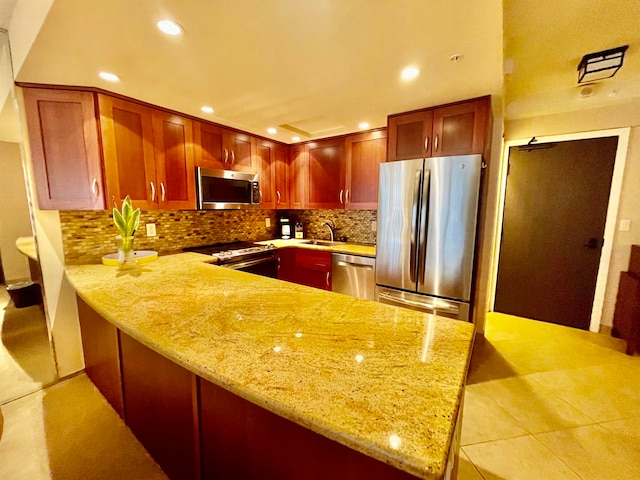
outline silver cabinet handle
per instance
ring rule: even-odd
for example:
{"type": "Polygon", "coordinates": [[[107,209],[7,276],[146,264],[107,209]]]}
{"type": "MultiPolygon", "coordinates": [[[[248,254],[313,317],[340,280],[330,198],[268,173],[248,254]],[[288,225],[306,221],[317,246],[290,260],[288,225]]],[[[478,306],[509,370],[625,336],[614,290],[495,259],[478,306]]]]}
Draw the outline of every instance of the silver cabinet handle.
{"type": "Polygon", "coordinates": [[[231,156],[231,162],[229,163],[233,164],[235,161],[235,154],[233,150],[230,150],[231,156]]]}
{"type": "Polygon", "coordinates": [[[152,196],[151,201],[155,201],[155,197],[156,193],[155,186],[153,182],[150,182],[151,189],[152,193],[152,196]]]}
{"type": "Polygon", "coordinates": [[[227,162],[229,155],[227,148],[223,149],[223,163],[227,163],[227,162]]]}
{"type": "Polygon", "coordinates": [[[424,142],[425,150],[426,151],[428,151],[429,145],[429,138],[428,135],[425,139],[425,144],[424,142]]]}
{"type": "Polygon", "coordinates": [[[435,136],[434,145],[434,151],[437,152],[438,150],[439,136],[437,135],[435,136]]]}
{"type": "Polygon", "coordinates": [[[166,194],[165,187],[163,182],[160,182],[161,192],[161,201],[164,202],[165,200],[166,194]]]}
{"type": "Polygon", "coordinates": [[[281,195],[279,190],[276,191],[277,195],[277,204],[280,204],[281,199],[281,195]]]}
{"type": "Polygon", "coordinates": [[[350,201],[350,191],[348,188],[346,191],[345,197],[347,205],[350,201]]]}
{"type": "Polygon", "coordinates": [[[94,178],[92,182],[91,190],[95,198],[97,198],[99,197],[99,193],[98,184],[97,178],[94,178]]]}
{"type": "Polygon", "coordinates": [[[328,289],[330,286],[330,278],[331,272],[327,272],[326,275],[326,285],[328,289]]]}
{"type": "Polygon", "coordinates": [[[340,203],[343,204],[344,204],[343,199],[343,194],[344,190],[341,190],[340,193],[340,203]]]}

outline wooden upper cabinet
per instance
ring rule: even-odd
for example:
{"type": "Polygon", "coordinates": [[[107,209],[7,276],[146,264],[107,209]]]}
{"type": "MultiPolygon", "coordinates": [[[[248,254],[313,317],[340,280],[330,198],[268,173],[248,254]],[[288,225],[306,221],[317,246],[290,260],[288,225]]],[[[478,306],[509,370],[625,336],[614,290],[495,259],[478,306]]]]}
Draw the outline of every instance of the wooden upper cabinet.
{"type": "Polygon", "coordinates": [[[156,165],[156,178],[159,189],[157,193],[159,207],[163,209],[196,209],[195,170],[193,148],[193,127],[192,120],[172,114],[153,110],[154,149],[156,165]]]}
{"type": "Polygon", "coordinates": [[[345,162],[344,153],[345,147],[344,138],[312,142],[308,144],[308,207],[314,209],[321,209],[344,208],[345,204],[345,162]]]}
{"type": "Polygon", "coordinates": [[[258,140],[257,145],[257,154],[260,189],[260,204],[262,209],[275,209],[277,198],[275,192],[275,159],[276,145],[272,142],[264,140],[258,140]]]}
{"type": "Polygon", "coordinates": [[[489,96],[477,100],[440,108],[434,110],[433,130],[434,138],[432,152],[432,156],[446,156],[468,154],[482,154],[484,150],[485,138],[487,130],[487,123],[489,111],[489,96]]]}
{"type": "Polygon", "coordinates": [[[289,148],[278,144],[275,151],[275,184],[276,206],[277,209],[289,209],[289,148]]]}
{"type": "Polygon", "coordinates": [[[289,174],[289,208],[294,209],[302,209],[307,208],[308,174],[308,146],[305,144],[291,147],[290,153],[289,174]]]}
{"type": "Polygon", "coordinates": [[[99,94],[100,118],[108,204],[109,209],[116,204],[120,209],[122,200],[128,195],[132,198],[133,207],[145,210],[158,209],[159,186],[157,185],[154,153],[152,109],[135,103],[99,94]]]}
{"type": "Polygon", "coordinates": [[[94,97],[93,93],[27,88],[23,89],[35,185],[40,209],[60,210],[71,209],[100,210],[105,208],[105,201],[94,97]]]}
{"type": "Polygon", "coordinates": [[[223,143],[224,129],[216,126],[200,122],[194,122],[194,134],[195,160],[196,166],[211,169],[225,169],[225,159],[223,143]]]}
{"type": "Polygon", "coordinates": [[[419,112],[389,116],[388,121],[388,161],[404,160],[409,159],[422,158],[431,156],[432,144],[433,118],[433,111],[427,110],[419,112]]]}
{"type": "Polygon", "coordinates": [[[387,144],[386,130],[379,130],[373,132],[348,136],[345,141],[346,163],[346,180],[345,184],[346,192],[345,196],[346,208],[351,209],[377,209],[379,165],[386,160],[387,144]]]}
{"type": "Polygon", "coordinates": [[[233,170],[249,172],[251,173],[256,171],[256,168],[253,164],[254,138],[245,134],[237,132],[229,132],[225,137],[228,150],[228,155],[230,167],[233,170]]]}

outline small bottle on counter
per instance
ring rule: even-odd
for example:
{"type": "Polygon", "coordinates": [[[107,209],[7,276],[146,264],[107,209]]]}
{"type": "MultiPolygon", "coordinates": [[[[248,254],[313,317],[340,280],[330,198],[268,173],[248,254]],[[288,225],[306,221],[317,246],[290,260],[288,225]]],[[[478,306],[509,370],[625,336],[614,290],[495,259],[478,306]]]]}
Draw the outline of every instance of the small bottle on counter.
{"type": "Polygon", "coordinates": [[[296,222],[295,227],[295,238],[298,239],[303,239],[304,237],[304,233],[303,226],[302,222],[296,222]]]}

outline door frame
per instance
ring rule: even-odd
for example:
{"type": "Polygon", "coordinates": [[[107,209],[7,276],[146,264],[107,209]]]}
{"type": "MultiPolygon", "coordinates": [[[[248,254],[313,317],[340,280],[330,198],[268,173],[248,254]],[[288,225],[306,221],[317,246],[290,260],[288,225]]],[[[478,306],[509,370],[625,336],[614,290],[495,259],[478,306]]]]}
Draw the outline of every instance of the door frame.
{"type": "MultiPolygon", "coordinates": [[[[618,140],[604,231],[604,244],[601,252],[589,330],[593,332],[599,332],[609,270],[621,193],[624,170],[626,162],[630,132],[630,127],[622,128],[572,133],[537,137],[536,144],[617,136],[618,140]]],[[[497,282],[497,278],[506,194],[507,176],[507,169],[509,158],[509,151],[511,147],[526,145],[530,142],[530,138],[511,140],[504,142],[499,172],[498,203],[493,259],[491,268],[490,301],[490,310],[494,312],[497,282]]]]}

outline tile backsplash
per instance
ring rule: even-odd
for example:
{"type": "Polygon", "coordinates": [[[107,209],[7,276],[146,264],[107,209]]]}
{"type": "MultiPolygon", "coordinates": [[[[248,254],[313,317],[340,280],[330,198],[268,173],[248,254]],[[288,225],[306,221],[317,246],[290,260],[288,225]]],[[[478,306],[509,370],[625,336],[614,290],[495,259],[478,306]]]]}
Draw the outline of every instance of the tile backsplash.
{"type": "MultiPolygon", "coordinates": [[[[139,230],[135,237],[135,249],[140,250],[155,250],[162,254],[180,251],[187,247],[241,240],[256,241],[272,239],[278,236],[277,216],[288,213],[292,219],[302,221],[304,225],[305,237],[329,239],[329,230],[321,224],[330,218],[336,224],[336,238],[346,237],[349,242],[375,243],[376,234],[372,229],[372,222],[376,221],[376,210],[349,211],[337,210],[302,210],[280,211],[273,210],[171,211],[142,211],[139,230]],[[147,223],[156,223],[156,237],[146,237],[145,228],[147,223]],[[270,219],[270,227],[265,226],[266,217],[270,219]]],[[[117,231],[113,224],[111,211],[60,211],[60,217],[66,264],[100,263],[102,255],[115,252],[117,231]]]]}

